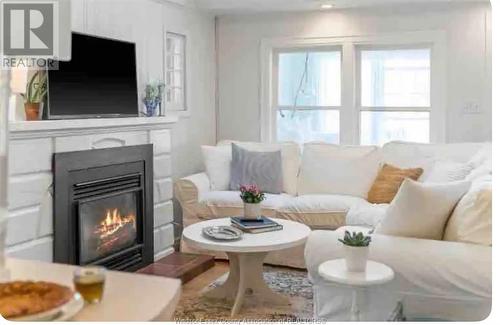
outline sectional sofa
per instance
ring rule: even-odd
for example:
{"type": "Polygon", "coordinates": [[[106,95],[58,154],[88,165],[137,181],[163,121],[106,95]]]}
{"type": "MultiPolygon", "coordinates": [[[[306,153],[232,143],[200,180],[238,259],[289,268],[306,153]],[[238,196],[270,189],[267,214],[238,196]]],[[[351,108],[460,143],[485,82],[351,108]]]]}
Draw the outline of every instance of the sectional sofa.
{"type": "MultiPolygon", "coordinates": [[[[367,201],[367,194],[383,162],[402,168],[421,167],[424,171],[418,182],[443,183],[465,179],[471,182],[471,191],[479,187],[489,191],[489,216],[481,219],[489,221],[489,244],[462,242],[456,238],[441,240],[417,239],[375,234],[369,257],[389,265],[396,271],[396,279],[388,286],[371,290],[367,294],[366,318],[372,320],[385,320],[398,301],[402,301],[408,315],[460,320],[478,320],[486,317],[491,307],[491,143],[422,144],[399,142],[390,142],[381,147],[369,146],[340,146],[322,143],[308,143],[301,147],[294,143],[269,144],[237,142],[239,146],[256,151],[268,151],[281,150],[283,167],[284,194],[269,194],[263,205],[263,215],[292,220],[304,223],[314,229],[305,247],[272,253],[267,258],[267,263],[308,269],[314,289],[315,315],[318,319],[337,320],[348,319],[351,290],[329,284],[320,278],[317,271],[319,264],[329,259],[343,257],[342,248],[337,239],[342,236],[346,226],[370,231],[383,219],[390,204],[372,204],[367,201]],[[363,157],[355,160],[344,159],[351,157],[363,157]]],[[[206,172],[183,178],[175,182],[175,195],[182,207],[184,226],[204,220],[242,214],[242,203],[237,192],[228,190],[227,186],[231,157],[231,141],[222,141],[216,147],[203,147],[206,172]]],[[[475,232],[474,219],[461,227],[475,232]]],[[[183,251],[192,251],[188,246],[182,246],[183,251]]]]}
{"type": "MultiPolygon", "coordinates": [[[[490,173],[491,143],[466,143],[430,145],[400,142],[391,142],[380,148],[371,146],[340,146],[318,143],[305,144],[304,158],[300,146],[294,143],[270,144],[239,142],[240,145],[251,150],[273,151],[282,149],[283,158],[284,193],[278,195],[269,194],[263,204],[263,215],[298,221],[310,226],[314,230],[334,230],[347,224],[373,226],[384,216],[388,204],[370,204],[366,199],[366,194],[382,161],[402,168],[420,166],[425,170],[420,180],[425,182],[432,174],[433,166],[437,161],[461,164],[471,163],[468,176],[476,174],[474,177],[490,173]],[[366,153],[373,153],[373,159],[368,159],[361,165],[350,168],[354,174],[349,176],[340,166],[334,166],[337,155],[366,153]],[[341,184],[330,184],[329,178],[338,179],[340,174],[341,184]],[[308,147],[312,147],[314,152],[309,155],[307,151],[308,147]]],[[[227,190],[228,180],[217,183],[222,179],[229,177],[229,165],[231,157],[231,141],[222,141],[215,147],[204,147],[205,161],[209,168],[205,172],[178,179],[175,184],[175,196],[182,206],[184,227],[203,220],[242,214],[242,203],[237,192],[227,190]],[[206,149],[213,150],[210,155],[206,149]]],[[[268,259],[269,263],[305,268],[302,248],[285,253],[270,255],[268,259]]]]}

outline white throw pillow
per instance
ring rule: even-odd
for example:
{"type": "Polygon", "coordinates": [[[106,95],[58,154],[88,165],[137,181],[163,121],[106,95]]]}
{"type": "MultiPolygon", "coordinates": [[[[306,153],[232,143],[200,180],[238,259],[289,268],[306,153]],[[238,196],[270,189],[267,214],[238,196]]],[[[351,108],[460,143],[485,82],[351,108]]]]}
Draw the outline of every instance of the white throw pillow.
{"type": "Polygon", "coordinates": [[[464,163],[452,161],[447,161],[439,160],[435,161],[433,165],[428,172],[423,174],[419,181],[427,183],[444,183],[457,181],[464,180],[468,174],[472,171],[473,165],[469,163],[464,163]]]}
{"type": "Polygon", "coordinates": [[[443,238],[443,232],[447,221],[456,204],[469,188],[471,183],[467,181],[454,182],[448,183],[421,183],[406,179],[401,186],[397,194],[388,208],[385,217],[376,229],[376,233],[396,236],[440,240],[443,238]]]}
{"type": "Polygon", "coordinates": [[[465,179],[474,182],[479,179],[485,176],[491,176],[492,172],[492,158],[491,143],[488,143],[472,157],[469,162],[473,167],[473,169],[465,179]]]}
{"type": "Polygon", "coordinates": [[[226,140],[218,142],[218,147],[230,147],[231,143],[233,143],[249,151],[266,152],[272,152],[280,150],[282,158],[283,184],[283,191],[288,194],[295,196],[297,195],[297,179],[300,167],[300,147],[297,143],[293,142],[269,143],[249,142],[245,142],[226,140]]]}
{"type": "Polygon", "coordinates": [[[444,240],[471,243],[490,246],[492,245],[492,186],[491,177],[478,183],[473,183],[470,190],[464,195],[455,208],[449,220],[445,231],[444,240]]]}
{"type": "Polygon", "coordinates": [[[480,166],[485,162],[487,162],[491,163],[492,157],[492,147],[491,143],[485,143],[472,157],[469,161],[469,163],[473,165],[474,169],[480,166]]]}
{"type": "Polygon", "coordinates": [[[377,175],[380,163],[380,157],[378,147],[374,146],[343,146],[327,144],[313,143],[309,143],[304,145],[301,170],[299,175],[298,186],[298,191],[299,195],[312,194],[339,194],[356,196],[366,199],[369,190],[377,175]]]}
{"type": "Polygon", "coordinates": [[[230,177],[230,166],[232,158],[232,152],[230,146],[203,146],[201,147],[204,160],[205,168],[207,174],[210,181],[210,189],[214,191],[221,191],[229,189],[230,177]]]}

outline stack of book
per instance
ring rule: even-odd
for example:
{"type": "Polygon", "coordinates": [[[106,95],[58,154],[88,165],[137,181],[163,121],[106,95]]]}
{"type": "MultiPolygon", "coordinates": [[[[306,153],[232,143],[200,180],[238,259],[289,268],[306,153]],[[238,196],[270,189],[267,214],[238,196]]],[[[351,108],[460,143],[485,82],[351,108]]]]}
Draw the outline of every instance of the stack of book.
{"type": "Polygon", "coordinates": [[[231,217],[231,225],[242,230],[249,233],[260,233],[274,231],[282,230],[284,226],[266,217],[262,217],[259,219],[249,219],[241,217],[231,217]]]}

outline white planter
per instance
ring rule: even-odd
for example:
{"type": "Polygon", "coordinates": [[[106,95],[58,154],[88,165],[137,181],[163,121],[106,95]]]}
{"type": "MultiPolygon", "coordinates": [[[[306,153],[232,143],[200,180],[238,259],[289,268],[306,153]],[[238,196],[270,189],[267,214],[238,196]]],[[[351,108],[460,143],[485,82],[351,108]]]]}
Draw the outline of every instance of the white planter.
{"type": "Polygon", "coordinates": [[[261,204],[259,203],[244,203],[244,217],[253,219],[262,217],[261,216],[261,204]]]}
{"type": "Polygon", "coordinates": [[[347,269],[351,272],[363,272],[366,270],[366,266],[369,252],[369,246],[363,247],[356,247],[352,246],[344,245],[344,251],[347,269]]]}

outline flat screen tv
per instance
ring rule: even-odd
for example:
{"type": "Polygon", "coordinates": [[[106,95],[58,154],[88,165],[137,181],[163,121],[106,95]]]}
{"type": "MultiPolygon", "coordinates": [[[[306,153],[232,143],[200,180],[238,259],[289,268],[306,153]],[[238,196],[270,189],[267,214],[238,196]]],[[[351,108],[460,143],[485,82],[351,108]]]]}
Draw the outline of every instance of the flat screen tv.
{"type": "Polygon", "coordinates": [[[59,61],[58,69],[48,71],[48,89],[46,118],[51,119],[86,118],[99,117],[115,117],[138,116],[138,100],[135,44],[127,42],[114,40],[81,34],[72,33],[72,53],[70,61],[59,61]]]}

